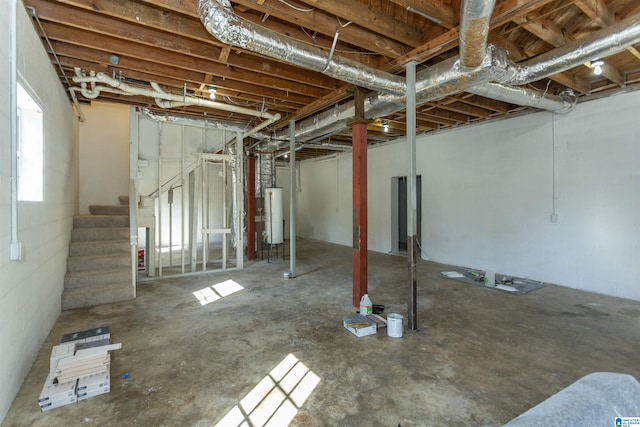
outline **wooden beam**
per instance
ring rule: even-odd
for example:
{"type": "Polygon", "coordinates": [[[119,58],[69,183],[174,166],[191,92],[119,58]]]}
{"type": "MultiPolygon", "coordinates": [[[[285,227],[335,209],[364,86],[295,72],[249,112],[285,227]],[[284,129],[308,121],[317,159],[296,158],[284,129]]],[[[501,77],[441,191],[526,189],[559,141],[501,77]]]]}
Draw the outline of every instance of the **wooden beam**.
{"type": "Polygon", "coordinates": [[[499,113],[503,114],[508,113],[509,109],[507,103],[500,101],[492,99],[481,97],[474,94],[465,93],[459,96],[459,100],[462,102],[499,113]]]}
{"type": "MultiPolygon", "coordinates": [[[[106,63],[111,52],[127,52],[128,57],[176,68],[176,70],[189,70],[201,73],[210,73],[216,75],[216,80],[214,84],[219,85],[223,81],[229,80],[241,82],[255,87],[260,86],[274,90],[275,97],[286,99],[292,96],[299,95],[310,97],[324,96],[327,91],[298,83],[289,82],[267,74],[262,74],[246,70],[227,67],[214,62],[165,51],[161,49],[131,43],[105,36],[98,36],[89,32],[65,27],[61,25],[43,21],[43,26],[50,39],[68,43],[99,51],[104,55],[104,60],[106,63]]],[[[257,93],[265,93],[263,89],[257,93]]]]}
{"type": "Polygon", "coordinates": [[[226,46],[222,48],[218,59],[219,62],[226,63],[228,60],[231,50],[231,48],[226,46]]]}
{"type": "MultiPolygon", "coordinates": [[[[614,24],[620,20],[602,0],[576,0],[575,4],[584,13],[602,28],[606,28],[614,24]]],[[[634,46],[630,46],[626,48],[626,50],[640,60],[640,53],[634,46]]]]}
{"type": "MultiPolygon", "coordinates": [[[[317,32],[333,39],[338,23],[335,16],[321,11],[316,11],[309,13],[304,13],[292,14],[292,9],[280,2],[275,1],[267,2],[261,5],[256,2],[259,0],[235,0],[234,3],[241,4],[263,13],[268,13],[272,16],[285,21],[289,22],[294,26],[301,26],[317,32]]],[[[396,57],[406,52],[406,45],[384,36],[369,32],[355,25],[350,25],[345,28],[340,29],[340,40],[360,48],[367,51],[372,51],[385,56],[396,57]]]]}
{"type": "MultiPolygon", "coordinates": [[[[86,10],[69,7],[62,4],[55,4],[42,0],[26,0],[26,4],[35,8],[41,20],[64,24],[71,27],[97,34],[109,36],[119,39],[138,43],[155,48],[183,54],[211,61],[217,61],[222,54],[222,48],[216,45],[213,39],[208,43],[198,41],[145,26],[138,23],[124,22],[124,17],[119,15],[111,17],[102,15],[86,10]],[[122,20],[114,23],[114,17],[122,20]]],[[[330,89],[339,88],[339,82],[320,73],[309,71],[301,74],[298,67],[263,58],[258,61],[250,55],[230,55],[224,64],[250,71],[256,71],[276,75],[284,79],[294,81],[308,85],[330,89]]],[[[125,51],[113,53],[125,54],[125,51]]]]}
{"type": "Polygon", "coordinates": [[[448,4],[441,0],[389,0],[392,2],[406,9],[410,7],[421,12],[428,16],[436,19],[430,21],[433,22],[439,21],[437,24],[449,30],[455,27],[459,24],[459,18],[457,15],[455,10],[448,4]]]}
{"type": "Polygon", "coordinates": [[[273,127],[278,128],[284,126],[290,120],[294,120],[298,121],[326,108],[342,101],[350,97],[349,90],[353,86],[347,85],[343,85],[340,89],[333,91],[321,98],[314,101],[298,110],[293,114],[286,117],[275,123],[273,127]]]}
{"type": "MultiPolygon", "coordinates": [[[[313,6],[329,14],[345,19],[354,24],[403,43],[413,47],[417,46],[422,43],[421,33],[418,29],[396,19],[391,16],[384,13],[356,0],[299,0],[302,2],[313,6]]],[[[339,29],[342,32],[344,28],[339,29]]]]}
{"type": "MultiPolygon", "coordinates": [[[[560,29],[555,26],[552,22],[543,20],[541,21],[525,21],[524,23],[520,23],[526,30],[553,46],[558,47],[563,46],[569,42],[573,41],[572,39],[563,35],[560,29]]],[[[603,76],[622,87],[624,84],[624,75],[619,69],[610,63],[605,62],[605,66],[603,66],[603,76]]]]}
{"type": "Polygon", "coordinates": [[[565,45],[569,40],[565,37],[560,28],[557,27],[553,21],[547,19],[537,20],[529,20],[525,17],[515,22],[528,31],[551,45],[551,46],[558,47],[565,45]]]}
{"type": "Polygon", "coordinates": [[[467,116],[473,116],[481,118],[489,118],[491,114],[485,109],[469,105],[466,105],[457,101],[454,97],[445,102],[433,103],[428,103],[425,105],[431,105],[435,107],[440,109],[457,113],[463,114],[467,116]]]}
{"type": "MultiPolygon", "coordinates": [[[[401,71],[408,62],[413,61],[420,63],[459,46],[459,27],[457,26],[439,36],[403,55],[391,61],[388,65],[382,64],[381,67],[390,72],[396,72],[401,71]]],[[[494,29],[520,16],[542,7],[555,0],[506,0],[495,6],[491,21],[490,29],[494,29]]]]}

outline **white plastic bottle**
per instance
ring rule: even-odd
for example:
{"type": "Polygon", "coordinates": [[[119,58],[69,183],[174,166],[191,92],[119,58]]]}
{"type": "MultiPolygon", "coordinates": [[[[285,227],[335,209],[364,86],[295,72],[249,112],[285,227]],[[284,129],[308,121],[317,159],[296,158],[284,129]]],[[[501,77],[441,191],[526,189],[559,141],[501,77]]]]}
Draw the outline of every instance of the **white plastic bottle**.
{"type": "Polygon", "coordinates": [[[360,314],[363,315],[367,315],[372,314],[372,302],[369,297],[368,294],[364,294],[361,298],[360,303],[360,314]]]}

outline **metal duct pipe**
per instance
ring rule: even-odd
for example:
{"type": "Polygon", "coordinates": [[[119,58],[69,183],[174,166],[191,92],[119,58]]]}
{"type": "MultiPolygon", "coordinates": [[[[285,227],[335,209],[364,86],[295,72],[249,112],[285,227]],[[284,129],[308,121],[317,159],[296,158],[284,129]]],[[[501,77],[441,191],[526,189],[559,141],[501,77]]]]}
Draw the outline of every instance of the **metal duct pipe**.
{"type": "Polygon", "coordinates": [[[366,66],[354,60],[327,55],[323,50],[313,46],[304,44],[294,39],[271,30],[240,19],[234,12],[229,0],[198,0],[198,10],[201,21],[209,33],[224,43],[264,55],[282,61],[295,64],[305,68],[320,72],[337,79],[374,90],[399,95],[405,94],[405,83],[402,77],[366,66]]]}
{"type": "MultiPolygon", "coordinates": [[[[458,58],[454,57],[437,64],[417,74],[416,94],[417,104],[433,101],[463,91],[472,86],[491,81],[502,81],[513,78],[515,71],[505,51],[489,45],[480,66],[473,69],[466,69],[462,67],[458,58]]],[[[352,119],[354,114],[354,104],[352,100],[296,124],[296,141],[307,141],[321,135],[337,133],[346,127],[346,123],[352,119]]],[[[388,94],[373,93],[365,99],[365,116],[370,119],[387,115],[406,109],[406,96],[399,96],[388,94]]],[[[277,139],[284,141],[286,130],[278,133],[277,139]]]]}
{"type": "Polygon", "coordinates": [[[490,19],[495,5],[495,0],[463,0],[461,14],[459,45],[460,59],[462,67],[467,68],[474,68],[479,66],[483,61],[486,49],[489,30],[490,19]]]}
{"type": "MultiPolygon", "coordinates": [[[[536,91],[502,86],[509,84],[519,85],[529,83],[575,67],[591,59],[608,56],[640,41],[640,15],[628,18],[585,39],[577,41],[517,65],[508,60],[506,51],[489,46],[485,49],[468,43],[484,44],[484,36],[479,37],[477,33],[488,31],[489,20],[480,17],[490,16],[494,1],[468,0],[464,5],[461,43],[466,43],[461,49],[461,59],[454,58],[436,65],[418,74],[416,88],[418,105],[467,90],[516,104],[562,112],[571,108],[572,101],[536,91]],[[469,68],[483,50],[487,53],[475,69],[469,68]],[[483,23],[487,30],[475,28],[478,23],[483,23]],[[476,30],[475,36],[470,36],[466,32],[476,30]]],[[[198,0],[201,19],[211,34],[234,30],[235,34],[228,41],[226,36],[222,41],[242,47],[246,39],[252,50],[285,61],[310,68],[305,54],[305,47],[276,33],[260,29],[259,37],[251,32],[254,28],[238,22],[238,18],[234,15],[228,0],[198,0]],[[288,48],[296,52],[289,56],[288,48]],[[231,26],[229,19],[237,24],[231,26]],[[218,13],[221,8],[225,9],[222,13],[218,13]]],[[[365,113],[367,118],[381,117],[404,109],[404,91],[388,90],[379,87],[384,81],[375,81],[366,74],[359,74],[350,69],[349,80],[341,74],[328,74],[333,77],[382,92],[369,96],[365,103],[365,113]]],[[[350,101],[296,124],[296,139],[304,141],[339,132],[354,115],[354,103],[350,101]]],[[[279,133],[276,138],[276,145],[287,137],[279,133]]],[[[334,59],[340,64],[347,64],[342,59],[334,59]]],[[[395,81],[402,78],[393,75],[395,81]]]]}
{"type": "Polygon", "coordinates": [[[577,101],[577,97],[574,92],[570,90],[563,92],[558,96],[537,91],[522,87],[517,87],[501,85],[496,83],[486,83],[466,90],[467,92],[482,96],[507,102],[518,105],[526,106],[551,111],[555,113],[567,113],[575,107],[577,101]]]}
{"type": "Polygon", "coordinates": [[[600,31],[593,33],[589,36],[543,54],[518,64],[518,73],[516,77],[506,83],[518,85],[527,84],[573,68],[594,59],[607,57],[624,49],[629,46],[640,43],[640,14],[636,14],[600,31]]]}
{"type": "MultiPolygon", "coordinates": [[[[575,67],[591,59],[613,54],[629,46],[640,42],[640,14],[626,19],[585,39],[577,41],[517,65],[511,62],[495,61],[494,66],[501,69],[491,85],[479,84],[472,72],[462,80],[468,87],[456,87],[455,75],[463,70],[460,63],[453,59],[448,60],[450,66],[460,68],[456,70],[450,69],[450,78],[446,79],[437,73],[446,72],[447,60],[419,73],[417,77],[417,104],[428,102],[432,92],[428,90],[432,84],[440,93],[438,99],[447,95],[440,89],[440,85],[450,86],[448,92],[453,93],[465,91],[519,105],[534,107],[560,113],[569,111],[575,102],[571,97],[563,96],[559,98],[552,95],[529,89],[504,86],[508,84],[526,84],[575,67]],[[431,84],[426,83],[431,78],[431,84]]],[[[352,101],[333,109],[330,113],[325,112],[297,124],[297,131],[307,135],[313,131],[316,136],[326,129],[335,134],[338,125],[349,121],[353,116],[354,111],[352,101]]],[[[364,105],[367,118],[381,117],[404,109],[404,97],[378,94],[369,96],[364,105]]],[[[502,49],[488,47],[504,53],[502,49]]]]}
{"type": "Polygon", "coordinates": [[[73,77],[73,81],[77,83],[83,83],[85,86],[82,90],[83,96],[92,99],[97,97],[101,91],[109,91],[107,87],[97,85],[91,90],[87,89],[85,83],[104,83],[119,91],[114,93],[120,93],[130,95],[138,95],[186,105],[201,106],[207,108],[215,109],[263,118],[267,118],[273,122],[279,120],[280,114],[273,115],[269,113],[217,102],[211,100],[189,96],[178,95],[152,89],[135,87],[121,81],[113,78],[101,72],[94,76],[82,76],[79,69],[76,69],[76,76],[73,77]]]}

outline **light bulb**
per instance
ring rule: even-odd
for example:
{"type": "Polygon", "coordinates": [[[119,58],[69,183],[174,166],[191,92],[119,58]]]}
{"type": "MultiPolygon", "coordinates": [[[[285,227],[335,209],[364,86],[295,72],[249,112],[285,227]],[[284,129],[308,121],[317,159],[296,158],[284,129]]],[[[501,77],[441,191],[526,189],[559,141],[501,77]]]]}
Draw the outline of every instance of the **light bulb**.
{"type": "Polygon", "coordinates": [[[288,157],[288,153],[285,153],[284,156],[285,159],[289,158],[288,157]]]}
{"type": "Polygon", "coordinates": [[[216,98],[216,89],[214,86],[210,86],[208,87],[209,97],[212,101],[213,100],[216,98]]]}
{"type": "Polygon", "coordinates": [[[602,60],[595,60],[591,62],[591,66],[593,67],[593,71],[595,75],[602,75],[603,71],[602,65],[603,67],[604,63],[602,60]]]}
{"type": "Polygon", "coordinates": [[[384,132],[388,132],[389,130],[389,124],[388,122],[384,122],[383,125],[383,130],[384,132]]]}

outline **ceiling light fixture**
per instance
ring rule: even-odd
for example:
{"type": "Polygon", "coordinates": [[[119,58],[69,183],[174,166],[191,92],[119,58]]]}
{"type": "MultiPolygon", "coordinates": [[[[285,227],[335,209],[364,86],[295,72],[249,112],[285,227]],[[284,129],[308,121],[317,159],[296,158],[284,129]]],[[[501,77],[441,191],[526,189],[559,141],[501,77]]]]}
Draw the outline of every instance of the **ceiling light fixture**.
{"type": "Polygon", "coordinates": [[[603,66],[604,65],[604,61],[600,59],[595,59],[597,60],[591,61],[591,65],[593,69],[593,73],[596,75],[602,75],[603,71],[602,65],[603,66]]]}
{"type": "Polygon", "coordinates": [[[215,86],[209,86],[208,89],[209,97],[212,101],[213,100],[216,98],[216,90],[215,86]]]}
{"type": "Polygon", "coordinates": [[[118,65],[119,63],[119,56],[115,54],[111,54],[109,58],[109,62],[114,65],[118,65]]]}
{"type": "Polygon", "coordinates": [[[388,132],[389,130],[389,122],[387,121],[383,121],[383,128],[384,132],[388,132]]]}

